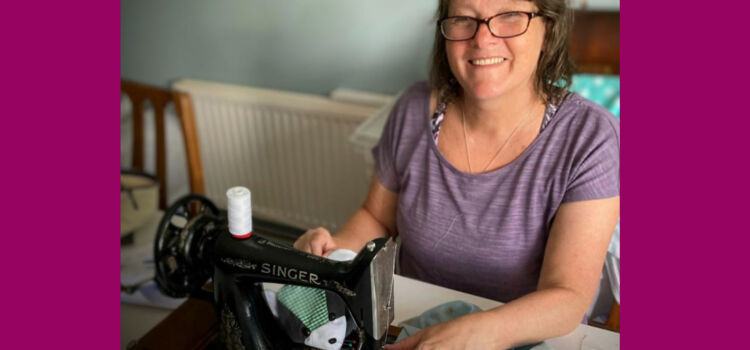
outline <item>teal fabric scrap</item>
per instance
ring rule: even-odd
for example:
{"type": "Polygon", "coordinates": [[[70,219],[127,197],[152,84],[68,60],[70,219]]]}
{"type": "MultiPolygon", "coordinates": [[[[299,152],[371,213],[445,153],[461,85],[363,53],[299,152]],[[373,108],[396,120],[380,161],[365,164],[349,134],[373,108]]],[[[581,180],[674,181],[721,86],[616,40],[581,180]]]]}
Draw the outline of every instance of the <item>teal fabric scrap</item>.
{"type": "MultiPolygon", "coordinates": [[[[396,341],[399,341],[420,331],[420,330],[439,323],[446,322],[461,316],[480,311],[483,309],[473,304],[462,301],[452,301],[437,306],[424,312],[418,316],[399,323],[398,326],[403,328],[396,341]]],[[[550,348],[544,343],[536,343],[509,349],[512,350],[549,350],[550,348]]]]}
{"type": "Polygon", "coordinates": [[[620,118],[620,77],[616,75],[582,74],[575,74],[572,78],[572,83],[569,91],[575,92],[588,99],[602,106],[610,111],[615,117],[620,118]]]}

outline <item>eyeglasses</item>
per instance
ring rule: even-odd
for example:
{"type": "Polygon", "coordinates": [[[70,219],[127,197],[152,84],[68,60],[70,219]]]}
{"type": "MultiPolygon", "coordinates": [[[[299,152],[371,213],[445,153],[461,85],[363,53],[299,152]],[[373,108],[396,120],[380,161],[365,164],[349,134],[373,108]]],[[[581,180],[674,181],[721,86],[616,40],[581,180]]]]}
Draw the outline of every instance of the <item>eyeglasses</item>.
{"type": "Polygon", "coordinates": [[[455,41],[468,40],[474,38],[481,22],[487,24],[491,34],[496,37],[501,38],[510,38],[524,34],[527,30],[532,18],[541,16],[537,13],[517,11],[501,13],[485,19],[481,19],[465,16],[460,16],[448,17],[438,21],[442,35],[448,40],[455,41]]]}

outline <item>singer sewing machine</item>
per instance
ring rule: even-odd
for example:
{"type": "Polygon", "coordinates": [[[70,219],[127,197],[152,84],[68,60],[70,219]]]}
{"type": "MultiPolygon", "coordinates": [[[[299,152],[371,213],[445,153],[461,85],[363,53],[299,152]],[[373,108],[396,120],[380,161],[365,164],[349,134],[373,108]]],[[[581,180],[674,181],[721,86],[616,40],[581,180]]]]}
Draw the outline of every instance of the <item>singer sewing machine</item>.
{"type": "Polygon", "coordinates": [[[369,242],[351,262],[339,262],[305,253],[285,244],[267,239],[255,234],[246,239],[235,239],[228,231],[227,212],[219,209],[208,199],[199,195],[188,195],[179,200],[166,211],[158,229],[154,247],[155,277],[158,287],[164,294],[174,297],[189,296],[206,299],[212,299],[219,324],[219,338],[226,349],[255,349],[260,350],[291,349],[296,346],[281,328],[263,296],[263,282],[297,285],[325,289],[337,294],[345,303],[347,319],[356,325],[347,337],[349,346],[360,350],[381,349],[386,344],[388,327],[393,320],[393,277],[395,257],[395,243],[390,239],[377,239],[369,242]],[[213,291],[206,291],[205,284],[212,279],[213,291]]]}

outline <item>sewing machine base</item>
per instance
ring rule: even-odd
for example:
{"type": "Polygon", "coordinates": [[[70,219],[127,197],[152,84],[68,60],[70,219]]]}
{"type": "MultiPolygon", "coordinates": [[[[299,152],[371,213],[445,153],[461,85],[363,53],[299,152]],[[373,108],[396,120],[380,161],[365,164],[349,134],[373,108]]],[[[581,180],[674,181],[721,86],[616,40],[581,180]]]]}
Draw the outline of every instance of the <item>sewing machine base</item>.
{"type": "MultiPolygon", "coordinates": [[[[194,298],[190,298],[166,318],[142,337],[134,347],[129,349],[136,350],[197,350],[201,349],[212,350],[226,350],[218,338],[219,330],[212,302],[194,298]]],[[[390,326],[388,332],[388,344],[393,343],[400,331],[401,327],[390,326]]],[[[312,349],[303,345],[292,349],[312,349]]]]}
{"type": "MultiPolygon", "coordinates": [[[[386,344],[393,344],[395,341],[401,329],[400,327],[392,326],[389,330],[388,336],[386,344]]],[[[206,350],[227,350],[223,343],[217,338],[204,348],[206,350]]],[[[315,348],[303,345],[298,345],[290,348],[290,350],[318,350],[315,348]]],[[[345,350],[356,348],[355,344],[345,342],[345,346],[341,348],[345,350]]],[[[356,342],[356,334],[352,332],[347,338],[348,341],[355,340],[356,342]]]]}

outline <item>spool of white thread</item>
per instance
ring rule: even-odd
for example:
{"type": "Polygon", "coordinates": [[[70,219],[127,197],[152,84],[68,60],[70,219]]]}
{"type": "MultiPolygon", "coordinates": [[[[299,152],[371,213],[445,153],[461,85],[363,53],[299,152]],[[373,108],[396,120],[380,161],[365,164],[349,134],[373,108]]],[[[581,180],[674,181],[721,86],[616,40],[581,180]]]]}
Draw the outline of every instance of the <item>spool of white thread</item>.
{"type": "Polygon", "coordinates": [[[230,188],[226,193],[228,209],[228,222],[229,230],[234,238],[242,239],[249,238],[252,233],[252,217],[251,194],[250,190],[248,188],[240,186],[230,188]]]}

